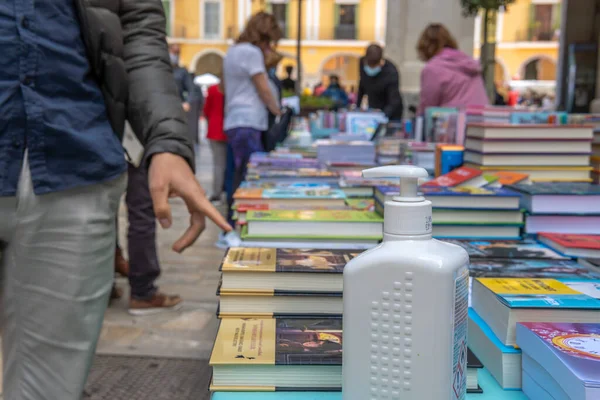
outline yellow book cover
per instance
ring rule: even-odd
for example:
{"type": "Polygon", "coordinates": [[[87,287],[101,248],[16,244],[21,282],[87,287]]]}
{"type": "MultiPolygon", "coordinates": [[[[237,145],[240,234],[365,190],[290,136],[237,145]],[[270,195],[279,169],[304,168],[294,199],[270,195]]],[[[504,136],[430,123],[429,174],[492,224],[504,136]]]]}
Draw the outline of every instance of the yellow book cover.
{"type": "Polygon", "coordinates": [[[229,248],[221,266],[222,272],[281,272],[310,273],[336,273],[341,274],[345,265],[352,259],[361,253],[361,250],[332,250],[310,249],[286,249],[264,248],[229,248]]]}
{"type": "Polygon", "coordinates": [[[341,365],[342,355],[342,319],[279,319],[241,318],[239,319],[222,319],[214,346],[209,365],[341,365]]]}
{"type": "Polygon", "coordinates": [[[560,281],[553,279],[527,279],[495,278],[479,278],[478,280],[485,286],[496,294],[509,295],[544,295],[579,294],[579,293],[560,281]]]}
{"type": "Polygon", "coordinates": [[[600,280],[588,280],[550,279],[500,278],[478,278],[477,283],[482,285],[496,295],[499,301],[511,308],[535,308],[578,309],[600,309],[600,280]]]}

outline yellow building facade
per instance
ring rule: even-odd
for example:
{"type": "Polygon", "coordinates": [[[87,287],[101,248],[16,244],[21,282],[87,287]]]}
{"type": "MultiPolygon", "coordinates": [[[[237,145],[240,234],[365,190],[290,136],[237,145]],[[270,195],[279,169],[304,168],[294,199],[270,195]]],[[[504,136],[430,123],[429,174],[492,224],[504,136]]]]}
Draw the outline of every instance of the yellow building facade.
{"type": "Polygon", "coordinates": [[[166,16],[170,43],[180,43],[182,64],[197,75],[205,73],[221,74],[222,60],[228,48],[243,29],[246,22],[251,15],[261,10],[269,11],[276,16],[285,33],[285,38],[278,43],[278,50],[286,57],[280,64],[278,74],[282,77],[285,65],[296,65],[297,40],[299,3],[301,7],[301,62],[304,85],[312,85],[319,81],[326,80],[328,75],[333,74],[340,76],[341,83],[349,87],[358,85],[359,59],[369,44],[375,42],[383,43],[385,37],[387,0],[163,0],[166,16]]]}
{"type": "MultiPolygon", "coordinates": [[[[550,83],[556,80],[562,10],[562,0],[518,0],[513,4],[509,6],[506,12],[498,12],[495,25],[491,30],[492,40],[496,40],[496,66],[495,79],[498,84],[519,81],[540,81],[550,83]]],[[[479,57],[483,31],[482,20],[480,16],[475,23],[475,56],[479,57]]]]}

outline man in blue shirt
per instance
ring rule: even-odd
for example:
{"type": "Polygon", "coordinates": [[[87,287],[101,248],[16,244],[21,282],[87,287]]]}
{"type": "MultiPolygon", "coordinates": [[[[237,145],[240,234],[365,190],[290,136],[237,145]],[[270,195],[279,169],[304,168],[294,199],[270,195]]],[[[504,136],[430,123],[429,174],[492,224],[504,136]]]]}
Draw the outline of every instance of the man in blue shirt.
{"type": "Polygon", "coordinates": [[[178,195],[184,199],[190,212],[190,227],[172,249],[179,252],[191,245],[203,230],[206,215],[226,231],[232,229],[207,200],[193,173],[193,148],[187,133],[185,118],[172,77],[164,31],[165,21],[161,3],[157,0],[96,0],[91,4],[83,0],[5,0],[0,3],[0,176],[1,318],[3,328],[4,398],[12,400],[79,400],[91,363],[112,284],[116,213],[126,180],[126,166],[120,139],[127,118],[145,147],[145,162],[149,167],[149,183],[156,215],[164,229],[172,225],[168,197],[178,195]]]}

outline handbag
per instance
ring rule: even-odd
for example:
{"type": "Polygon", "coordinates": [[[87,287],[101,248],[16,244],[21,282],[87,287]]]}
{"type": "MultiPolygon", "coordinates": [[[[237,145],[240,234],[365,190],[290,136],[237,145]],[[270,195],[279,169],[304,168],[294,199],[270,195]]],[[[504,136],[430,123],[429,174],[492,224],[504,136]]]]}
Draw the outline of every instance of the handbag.
{"type": "Polygon", "coordinates": [[[262,139],[264,150],[268,152],[275,150],[277,144],[282,143],[287,137],[294,112],[291,108],[283,107],[282,113],[276,121],[271,125],[267,131],[263,132],[262,139]]]}

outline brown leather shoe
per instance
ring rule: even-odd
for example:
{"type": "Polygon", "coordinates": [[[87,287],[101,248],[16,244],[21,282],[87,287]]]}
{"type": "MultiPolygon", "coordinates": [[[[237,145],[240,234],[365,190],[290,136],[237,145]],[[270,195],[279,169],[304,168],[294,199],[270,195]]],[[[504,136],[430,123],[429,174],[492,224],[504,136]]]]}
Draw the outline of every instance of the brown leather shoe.
{"type": "Polygon", "coordinates": [[[128,310],[131,315],[146,315],[158,313],[163,311],[176,310],[182,306],[182,298],[178,295],[167,295],[158,291],[151,299],[145,300],[130,299],[129,308],[128,310]]]}
{"type": "Polygon", "coordinates": [[[128,277],[129,269],[129,263],[123,256],[121,248],[117,246],[116,250],[115,251],[115,272],[124,277],[128,277]]]}

